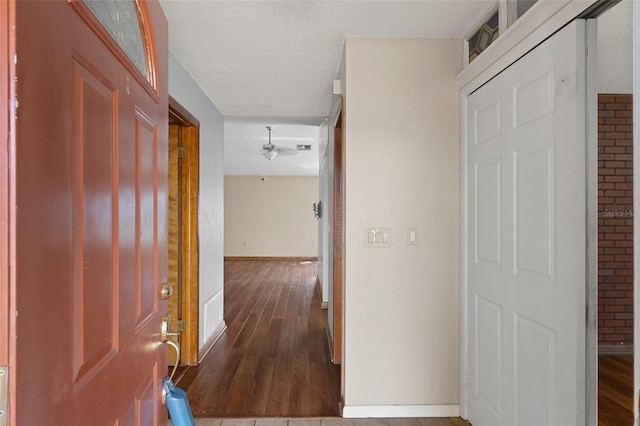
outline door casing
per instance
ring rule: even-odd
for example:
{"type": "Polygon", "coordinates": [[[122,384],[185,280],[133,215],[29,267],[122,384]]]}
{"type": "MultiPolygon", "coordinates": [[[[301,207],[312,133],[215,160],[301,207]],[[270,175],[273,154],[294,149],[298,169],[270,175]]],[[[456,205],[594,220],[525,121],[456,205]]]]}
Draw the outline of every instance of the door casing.
{"type": "MultiPolygon", "coordinates": [[[[169,303],[169,315],[175,324],[177,319],[182,320],[183,327],[180,338],[181,355],[180,364],[194,366],[198,364],[199,328],[198,320],[199,316],[199,256],[198,233],[199,158],[199,121],[171,97],[169,103],[170,121],[177,124],[177,145],[173,146],[170,136],[170,161],[180,162],[180,167],[169,175],[169,188],[175,188],[180,199],[176,206],[171,206],[172,201],[170,199],[170,212],[177,208],[181,211],[176,213],[181,223],[175,223],[169,218],[169,227],[176,226],[175,232],[179,232],[177,244],[176,258],[169,257],[170,278],[178,297],[169,303]],[[180,148],[183,153],[181,159],[174,148],[180,148]]],[[[170,356],[170,364],[175,359],[170,356]]]]}

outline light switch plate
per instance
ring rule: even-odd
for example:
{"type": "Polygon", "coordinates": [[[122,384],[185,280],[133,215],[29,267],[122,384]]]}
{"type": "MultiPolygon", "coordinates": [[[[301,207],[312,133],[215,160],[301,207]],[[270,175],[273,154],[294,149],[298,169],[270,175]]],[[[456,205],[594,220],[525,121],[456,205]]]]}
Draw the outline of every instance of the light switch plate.
{"type": "Polygon", "coordinates": [[[407,245],[417,245],[419,244],[418,233],[418,228],[416,227],[408,227],[407,230],[407,245]]]}
{"type": "Polygon", "coordinates": [[[391,228],[365,228],[364,237],[364,244],[365,248],[387,248],[391,247],[391,228]]]}

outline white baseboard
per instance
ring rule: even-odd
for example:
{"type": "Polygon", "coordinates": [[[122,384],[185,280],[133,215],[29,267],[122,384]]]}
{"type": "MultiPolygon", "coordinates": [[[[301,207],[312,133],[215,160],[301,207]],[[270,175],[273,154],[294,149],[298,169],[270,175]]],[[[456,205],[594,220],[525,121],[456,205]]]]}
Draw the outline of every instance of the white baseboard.
{"type": "Polygon", "coordinates": [[[223,320],[212,334],[212,336],[203,346],[199,351],[198,360],[198,364],[203,360],[227,328],[226,322],[223,320]]]}
{"type": "Polygon", "coordinates": [[[632,355],[634,352],[634,345],[598,345],[598,355],[632,355]]]}
{"type": "Polygon", "coordinates": [[[354,406],[344,405],[342,414],[344,418],[397,418],[408,417],[412,418],[417,417],[459,417],[459,405],[399,405],[377,406],[354,406]]]}

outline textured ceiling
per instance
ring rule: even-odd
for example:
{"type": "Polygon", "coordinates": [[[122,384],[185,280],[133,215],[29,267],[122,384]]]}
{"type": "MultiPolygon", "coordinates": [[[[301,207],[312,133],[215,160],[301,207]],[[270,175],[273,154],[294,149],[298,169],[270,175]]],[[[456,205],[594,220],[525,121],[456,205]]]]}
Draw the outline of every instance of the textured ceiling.
{"type": "MultiPolygon", "coordinates": [[[[169,47],[173,54],[225,116],[225,174],[275,175],[318,174],[318,126],[329,113],[332,94],[332,82],[338,72],[346,37],[378,37],[463,38],[495,4],[495,0],[393,0],[385,1],[363,0],[260,0],[256,1],[184,0],[159,0],[169,23],[169,47]],[[315,137],[312,152],[289,157],[281,156],[270,162],[260,155],[260,146],[266,142],[266,125],[273,125],[273,141],[286,145],[315,137]]],[[[601,91],[618,93],[631,91],[631,0],[625,0],[599,20],[599,78],[601,91]]]]}
{"type": "Polygon", "coordinates": [[[169,23],[169,49],[225,116],[292,117],[324,117],[329,114],[332,92],[332,81],[337,75],[346,37],[407,37],[462,38],[496,2],[489,0],[363,1],[339,1],[315,0],[277,1],[159,0],[169,23]]]}
{"type": "Polygon", "coordinates": [[[494,4],[494,0],[355,1],[301,0],[220,1],[216,0],[159,0],[169,22],[169,47],[172,53],[190,74],[225,117],[225,174],[246,175],[317,175],[319,159],[318,126],[330,111],[333,79],[337,77],[346,37],[425,38],[462,38],[494,4]],[[313,151],[290,157],[279,156],[270,162],[261,156],[261,147],[266,141],[266,125],[273,125],[273,143],[292,146],[305,140],[312,145],[313,151]]]}

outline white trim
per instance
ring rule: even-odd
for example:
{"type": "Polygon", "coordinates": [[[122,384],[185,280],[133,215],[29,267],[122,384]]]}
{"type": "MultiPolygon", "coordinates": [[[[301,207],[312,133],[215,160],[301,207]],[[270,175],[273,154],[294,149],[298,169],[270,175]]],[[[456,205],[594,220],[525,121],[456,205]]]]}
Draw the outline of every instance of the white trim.
{"type": "Polygon", "coordinates": [[[460,82],[462,95],[467,95],[471,93],[516,61],[525,54],[597,2],[599,0],[566,0],[564,1],[539,1],[522,17],[509,28],[477,58],[460,72],[457,77],[460,82]]]}
{"type": "Polygon", "coordinates": [[[461,95],[459,103],[460,113],[459,111],[460,153],[460,179],[459,184],[460,188],[459,227],[460,263],[459,267],[460,273],[460,277],[459,300],[460,298],[459,327],[460,331],[459,342],[459,393],[460,415],[463,419],[468,419],[467,410],[468,398],[467,394],[468,390],[468,366],[467,362],[468,356],[468,278],[467,262],[468,252],[468,239],[467,216],[468,203],[467,178],[467,131],[466,127],[467,119],[467,103],[468,97],[461,95]]]}
{"type": "Polygon", "coordinates": [[[634,345],[599,345],[597,351],[597,355],[629,355],[634,354],[634,345]]]}
{"type": "Polygon", "coordinates": [[[500,35],[504,34],[510,25],[509,18],[509,0],[501,0],[499,4],[499,29],[500,35]]]}
{"type": "Polygon", "coordinates": [[[212,335],[212,337],[200,348],[198,356],[198,364],[202,362],[206,356],[208,354],[215,344],[226,330],[227,328],[226,322],[223,320],[218,326],[212,335]]]}
{"type": "Polygon", "coordinates": [[[404,418],[427,417],[459,417],[459,405],[378,405],[372,406],[345,406],[343,409],[343,418],[404,418]]]}
{"type": "Polygon", "coordinates": [[[517,11],[517,0],[504,0],[505,5],[505,15],[506,23],[505,30],[512,24],[518,20],[517,11]]]}
{"type": "Polygon", "coordinates": [[[585,92],[586,96],[584,108],[585,112],[585,157],[586,163],[585,168],[586,238],[586,321],[585,352],[585,393],[586,421],[587,425],[597,426],[598,398],[597,392],[598,386],[598,333],[597,329],[598,293],[598,177],[598,138],[597,134],[598,118],[597,104],[598,100],[597,51],[597,19],[587,19],[585,23],[585,92]]]}

